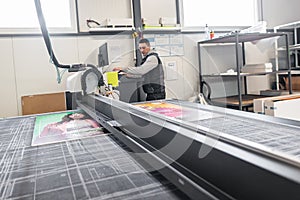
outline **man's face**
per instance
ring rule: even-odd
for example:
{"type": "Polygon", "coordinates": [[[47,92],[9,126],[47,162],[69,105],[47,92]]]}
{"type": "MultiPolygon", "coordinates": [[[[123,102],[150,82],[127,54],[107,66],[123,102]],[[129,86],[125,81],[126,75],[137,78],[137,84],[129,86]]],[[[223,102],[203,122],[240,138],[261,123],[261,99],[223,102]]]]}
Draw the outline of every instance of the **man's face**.
{"type": "Polygon", "coordinates": [[[145,43],[139,43],[139,49],[143,56],[146,56],[150,50],[150,46],[146,46],[148,45],[145,43]]]}

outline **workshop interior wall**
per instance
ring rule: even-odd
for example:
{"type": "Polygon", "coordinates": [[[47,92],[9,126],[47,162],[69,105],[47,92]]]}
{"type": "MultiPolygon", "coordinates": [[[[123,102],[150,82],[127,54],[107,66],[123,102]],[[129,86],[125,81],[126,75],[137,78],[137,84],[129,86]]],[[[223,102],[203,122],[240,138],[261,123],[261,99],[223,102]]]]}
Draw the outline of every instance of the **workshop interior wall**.
{"type": "MultiPolygon", "coordinates": [[[[57,83],[56,76],[56,71],[53,65],[49,61],[49,57],[47,53],[46,47],[41,36],[35,36],[31,35],[27,36],[9,36],[5,35],[0,37],[1,67],[0,82],[1,96],[0,117],[7,117],[21,115],[21,97],[28,95],[52,93],[65,91],[66,87],[66,80],[69,75],[68,72],[64,75],[60,84],[57,83]]],[[[108,40],[112,48],[114,55],[112,66],[128,65],[133,63],[133,38],[128,34],[125,36],[100,35],[102,36],[90,35],[53,36],[51,39],[53,43],[53,49],[59,61],[66,64],[84,62],[89,55],[99,46],[108,40]],[[118,54],[122,55],[119,59],[114,59],[118,54]]],[[[177,68],[178,79],[167,80],[167,97],[176,98],[185,100],[194,95],[199,88],[198,69],[197,41],[205,39],[202,33],[184,33],[184,56],[163,57],[163,63],[176,62],[177,68]]],[[[94,0],[94,4],[89,1],[78,0],[79,15],[79,25],[81,31],[88,31],[85,22],[87,17],[95,17],[100,16],[107,17],[111,16],[120,17],[132,17],[132,8],[131,1],[127,0],[94,0]],[[104,8],[103,5],[113,6],[118,2],[118,6],[114,6],[114,11],[106,9],[105,12],[98,12],[97,7],[104,8]]],[[[269,0],[262,0],[263,6],[263,20],[267,21],[268,28],[283,23],[300,20],[299,12],[293,12],[293,8],[298,9],[300,2],[296,0],[292,0],[288,2],[281,0],[276,2],[269,0]]],[[[168,0],[170,5],[170,13],[166,13],[166,7],[158,6],[150,0],[143,0],[142,7],[144,14],[147,18],[151,17],[156,18],[163,13],[168,17],[174,16],[175,0],[168,0]],[[157,15],[153,16],[147,10],[154,10],[157,15]]]]}

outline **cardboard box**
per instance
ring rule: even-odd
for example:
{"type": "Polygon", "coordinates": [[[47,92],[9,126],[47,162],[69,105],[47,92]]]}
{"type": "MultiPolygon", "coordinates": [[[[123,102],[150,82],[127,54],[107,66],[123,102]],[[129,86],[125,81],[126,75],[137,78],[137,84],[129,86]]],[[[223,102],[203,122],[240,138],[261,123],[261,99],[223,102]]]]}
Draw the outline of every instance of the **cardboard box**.
{"type": "Polygon", "coordinates": [[[259,73],[272,72],[272,63],[264,63],[260,64],[248,64],[242,67],[241,72],[244,73],[259,73]]]}
{"type": "MultiPolygon", "coordinates": [[[[292,85],[292,90],[300,91],[300,76],[293,76],[291,77],[292,85]]],[[[285,79],[285,85],[288,91],[289,87],[289,84],[288,77],[283,78],[285,79]]]]}
{"type": "Polygon", "coordinates": [[[294,120],[300,120],[300,111],[299,113],[300,107],[300,98],[294,98],[296,99],[292,99],[274,100],[269,100],[265,101],[264,105],[265,107],[265,114],[268,115],[276,117],[284,118],[294,120]]]}
{"type": "Polygon", "coordinates": [[[270,75],[260,75],[258,76],[247,76],[246,79],[247,86],[247,90],[249,94],[254,94],[261,95],[260,92],[262,90],[267,90],[271,89],[271,83],[270,85],[271,79],[270,75]]]}
{"type": "Polygon", "coordinates": [[[265,102],[268,101],[275,101],[280,100],[295,99],[300,98],[300,94],[292,94],[290,95],[285,95],[281,96],[269,97],[254,99],[253,102],[253,110],[255,113],[264,114],[265,114],[265,102]]]}

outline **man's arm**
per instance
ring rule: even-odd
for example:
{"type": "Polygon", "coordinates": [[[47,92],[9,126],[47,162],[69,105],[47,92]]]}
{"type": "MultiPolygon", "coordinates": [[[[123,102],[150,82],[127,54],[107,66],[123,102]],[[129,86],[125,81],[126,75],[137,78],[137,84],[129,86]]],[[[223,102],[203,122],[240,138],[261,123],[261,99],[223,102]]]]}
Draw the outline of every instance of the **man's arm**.
{"type": "Polygon", "coordinates": [[[143,65],[142,65],[138,67],[130,67],[126,69],[126,73],[130,76],[131,75],[136,76],[140,76],[144,75],[153,69],[158,66],[158,60],[156,56],[152,55],[150,56],[149,56],[143,65]]]}

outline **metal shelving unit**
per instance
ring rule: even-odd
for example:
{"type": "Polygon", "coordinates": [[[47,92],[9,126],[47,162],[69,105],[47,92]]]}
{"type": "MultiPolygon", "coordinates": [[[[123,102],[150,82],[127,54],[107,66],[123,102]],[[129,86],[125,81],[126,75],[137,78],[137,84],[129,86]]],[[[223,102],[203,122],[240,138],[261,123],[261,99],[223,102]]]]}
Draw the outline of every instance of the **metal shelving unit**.
{"type": "Polygon", "coordinates": [[[274,27],[274,32],[276,33],[280,31],[281,32],[287,30],[292,30],[293,34],[293,42],[290,46],[289,44],[289,50],[293,52],[295,55],[295,67],[296,69],[300,69],[300,64],[298,59],[300,55],[297,54],[300,53],[300,45],[298,39],[298,30],[300,27],[300,21],[295,21],[297,22],[293,22],[285,24],[284,24],[274,27]]]}
{"type": "MultiPolygon", "coordinates": [[[[200,92],[203,93],[203,88],[205,85],[204,77],[206,79],[216,77],[231,77],[236,78],[237,82],[237,96],[227,96],[220,98],[214,99],[210,99],[213,105],[224,106],[238,107],[239,110],[242,110],[253,105],[253,99],[263,97],[259,95],[252,95],[247,93],[246,77],[249,76],[261,75],[272,74],[276,75],[284,73],[287,74],[289,80],[291,80],[291,71],[289,53],[288,39],[288,35],[285,33],[239,33],[237,32],[232,34],[217,38],[209,40],[203,41],[198,42],[198,50],[199,68],[200,88],[200,92]],[[245,42],[254,42],[265,39],[275,37],[284,37],[285,41],[286,63],[286,70],[279,69],[278,63],[276,63],[275,70],[271,72],[253,73],[242,73],[241,70],[244,65],[246,61],[245,54],[245,42]],[[227,44],[231,44],[235,46],[235,60],[236,64],[235,69],[236,72],[233,74],[203,74],[203,69],[201,55],[201,48],[207,46],[215,45],[222,46],[227,44]]],[[[292,93],[291,81],[289,81],[289,93],[292,93]]]]}
{"type": "MultiPolygon", "coordinates": [[[[275,33],[280,32],[285,32],[291,35],[289,42],[290,42],[289,46],[291,63],[291,70],[292,78],[290,82],[289,81],[289,86],[292,85],[294,90],[299,91],[299,88],[297,84],[299,79],[300,65],[300,21],[296,21],[290,23],[279,25],[273,28],[275,33]]],[[[284,50],[286,48],[279,47],[279,50],[282,49],[284,50]]]]}

